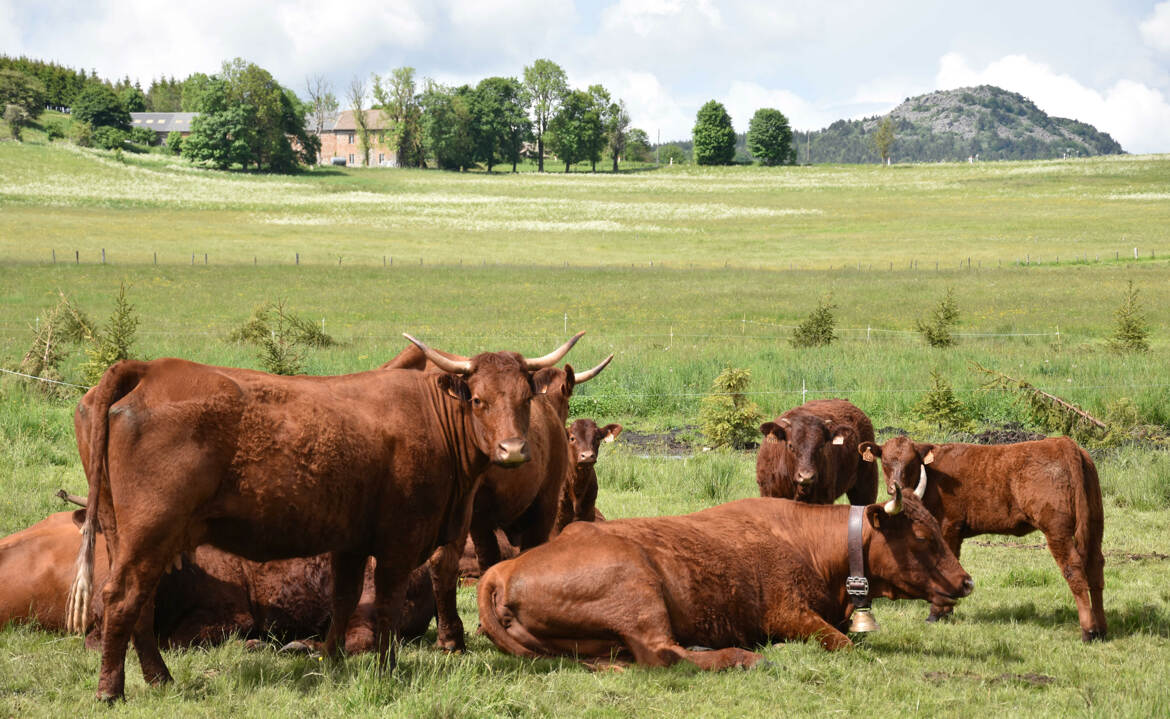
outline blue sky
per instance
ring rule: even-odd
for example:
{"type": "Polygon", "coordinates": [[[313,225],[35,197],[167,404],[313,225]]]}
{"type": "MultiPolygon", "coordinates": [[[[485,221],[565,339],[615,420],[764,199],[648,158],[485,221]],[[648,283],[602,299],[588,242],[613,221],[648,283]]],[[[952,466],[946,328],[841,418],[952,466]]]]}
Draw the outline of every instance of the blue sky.
{"type": "Polygon", "coordinates": [[[853,1],[719,2],[715,0],[501,0],[401,0],[351,5],[321,1],[205,0],[195,3],[163,3],[145,0],[34,1],[0,0],[0,51],[94,69],[107,78],[128,75],[146,86],[154,76],[216,71],[222,61],[240,55],[269,69],[282,83],[303,93],[307,76],[325,75],[340,96],[351,80],[410,64],[419,75],[448,83],[473,83],[492,74],[518,76],[535,58],[550,58],[564,67],[573,86],[601,83],[627,102],[635,125],[665,140],[688,138],[697,109],[710,98],[725,103],[738,131],[745,131],[752,112],[767,105],[784,111],[797,129],[818,129],[835,120],[887,112],[908,95],[989,82],[1023,94],[1051,114],[1082,120],[1110,133],[1130,152],[1170,152],[1170,2],[983,0],[979,3],[939,3],[920,0],[853,1]]]}

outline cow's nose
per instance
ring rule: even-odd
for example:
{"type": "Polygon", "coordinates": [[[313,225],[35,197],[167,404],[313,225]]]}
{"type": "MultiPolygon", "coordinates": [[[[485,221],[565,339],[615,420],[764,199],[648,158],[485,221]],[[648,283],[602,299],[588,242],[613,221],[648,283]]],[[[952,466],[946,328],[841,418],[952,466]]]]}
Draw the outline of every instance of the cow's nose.
{"type": "Polygon", "coordinates": [[[968,596],[973,592],[974,588],[974,579],[968,576],[962,583],[963,592],[963,596],[968,596]]]}
{"type": "Polygon", "coordinates": [[[504,466],[515,466],[527,462],[530,458],[529,448],[524,438],[513,438],[499,442],[494,460],[496,464],[504,466]]]}
{"type": "Polygon", "coordinates": [[[592,452],[582,452],[579,456],[578,463],[594,463],[596,460],[596,455],[592,452]]]}
{"type": "Polygon", "coordinates": [[[799,472],[797,476],[797,482],[801,484],[808,484],[812,482],[815,478],[815,472],[799,472]]]}

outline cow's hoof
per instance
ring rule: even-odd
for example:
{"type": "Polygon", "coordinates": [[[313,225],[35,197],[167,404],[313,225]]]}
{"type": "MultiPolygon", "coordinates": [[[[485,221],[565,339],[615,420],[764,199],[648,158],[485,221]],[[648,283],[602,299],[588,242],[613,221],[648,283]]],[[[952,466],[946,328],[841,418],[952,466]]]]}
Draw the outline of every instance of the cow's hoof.
{"type": "Polygon", "coordinates": [[[1105,633],[1094,630],[1087,630],[1089,631],[1082,630],[1082,641],[1086,643],[1097,641],[1104,641],[1106,637],[1105,633]]]}
{"type": "Polygon", "coordinates": [[[436,648],[447,653],[464,653],[466,649],[465,642],[461,639],[438,639],[436,642],[436,648]]]}
{"type": "Polygon", "coordinates": [[[941,617],[939,615],[931,614],[924,620],[928,623],[935,623],[939,621],[941,617]]]}

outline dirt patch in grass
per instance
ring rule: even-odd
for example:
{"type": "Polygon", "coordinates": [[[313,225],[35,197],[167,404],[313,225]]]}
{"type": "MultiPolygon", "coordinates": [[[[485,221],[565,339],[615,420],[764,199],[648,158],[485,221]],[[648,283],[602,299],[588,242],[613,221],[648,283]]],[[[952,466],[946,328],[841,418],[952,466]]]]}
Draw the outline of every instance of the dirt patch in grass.
{"type": "Polygon", "coordinates": [[[676,427],[660,433],[641,432],[627,429],[620,436],[620,441],[636,454],[643,455],[656,455],[683,456],[692,454],[695,450],[689,441],[696,431],[695,426],[676,427]]]}
{"type": "Polygon", "coordinates": [[[1052,684],[1057,680],[1053,677],[1031,672],[1023,674],[1011,673],[1005,673],[994,676],[985,676],[971,672],[924,672],[924,679],[939,682],[953,679],[995,683],[1010,682],[1020,682],[1030,684],[1034,686],[1044,686],[1052,684]]]}

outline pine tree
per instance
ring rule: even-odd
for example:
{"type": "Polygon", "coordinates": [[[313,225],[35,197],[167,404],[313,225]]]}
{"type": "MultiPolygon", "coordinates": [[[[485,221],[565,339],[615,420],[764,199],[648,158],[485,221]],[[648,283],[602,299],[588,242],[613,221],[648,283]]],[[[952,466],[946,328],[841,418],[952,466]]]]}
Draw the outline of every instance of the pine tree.
{"type": "Polygon", "coordinates": [[[1143,307],[1138,296],[1139,292],[1130,280],[1122,304],[1115,310],[1116,328],[1109,341],[1109,346],[1113,351],[1121,353],[1135,353],[1148,352],[1150,348],[1148,339],[1150,332],[1143,307]]]}

